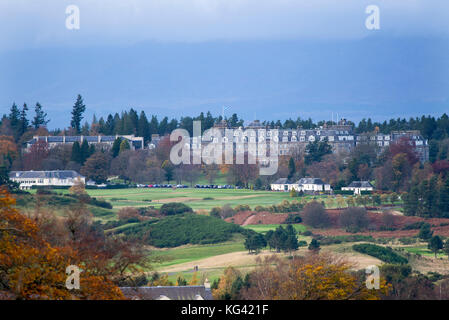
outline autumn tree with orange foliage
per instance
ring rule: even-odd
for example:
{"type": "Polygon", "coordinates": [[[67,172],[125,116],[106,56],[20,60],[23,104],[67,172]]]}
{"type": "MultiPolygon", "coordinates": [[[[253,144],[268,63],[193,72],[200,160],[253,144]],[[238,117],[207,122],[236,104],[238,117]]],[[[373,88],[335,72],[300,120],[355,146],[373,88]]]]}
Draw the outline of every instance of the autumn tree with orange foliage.
{"type": "Polygon", "coordinates": [[[390,287],[384,280],[381,280],[380,289],[376,290],[367,288],[365,282],[351,272],[351,264],[344,260],[335,257],[329,254],[315,254],[302,257],[297,257],[289,261],[283,260],[275,256],[267,257],[263,260],[258,260],[259,266],[249,276],[250,288],[242,290],[243,299],[278,300],[379,300],[382,296],[387,294],[390,287]]]}
{"type": "Polygon", "coordinates": [[[9,168],[12,163],[18,156],[18,149],[13,137],[11,136],[6,136],[2,135],[4,136],[0,136],[0,165],[3,165],[9,168]]]}
{"type": "Polygon", "coordinates": [[[54,247],[48,242],[42,238],[36,223],[13,208],[15,200],[3,187],[0,191],[0,297],[11,299],[120,299],[124,298],[119,288],[105,276],[97,275],[79,258],[78,252],[68,246],[62,247],[54,247]],[[68,290],[65,286],[66,276],[66,268],[70,265],[76,265],[82,270],[79,290],[68,290]]]}

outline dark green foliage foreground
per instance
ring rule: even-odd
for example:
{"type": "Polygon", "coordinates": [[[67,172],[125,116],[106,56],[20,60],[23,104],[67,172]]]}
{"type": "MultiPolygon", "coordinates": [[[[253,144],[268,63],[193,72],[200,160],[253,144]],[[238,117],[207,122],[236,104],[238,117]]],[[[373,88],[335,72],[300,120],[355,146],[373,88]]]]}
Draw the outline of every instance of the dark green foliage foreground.
{"type": "Polygon", "coordinates": [[[405,258],[394,252],[391,248],[387,248],[371,244],[357,244],[352,247],[355,251],[369,255],[377,258],[385,262],[393,264],[407,264],[409,261],[405,258]]]}
{"type": "Polygon", "coordinates": [[[233,234],[238,233],[245,234],[249,232],[237,225],[229,223],[217,218],[206,216],[191,214],[183,214],[185,215],[170,216],[160,220],[143,222],[118,231],[124,233],[127,238],[131,239],[136,238],[141,239],[145,239],[148,244],[158,247],[174,247],[187,244],[211,244],[230,240],[233,234]]]}

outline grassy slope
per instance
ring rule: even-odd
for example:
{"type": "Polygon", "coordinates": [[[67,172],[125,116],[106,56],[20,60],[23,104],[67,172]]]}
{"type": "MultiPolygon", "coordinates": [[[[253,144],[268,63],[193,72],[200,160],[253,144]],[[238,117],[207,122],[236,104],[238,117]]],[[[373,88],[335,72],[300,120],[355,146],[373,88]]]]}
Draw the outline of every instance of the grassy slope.
{"type": "Polygon", "coordinates": [[[188,245],[176,248],[161,250],[157,250],[154,254],[166,260],[159,264],[153,265],[157,270],[165,267],[197,260],[233,252],[244,251],[246,250],[243,244],[243,236],[239,235],[235,235],[233,240],[217,244],[201,245],[188,245]]]}

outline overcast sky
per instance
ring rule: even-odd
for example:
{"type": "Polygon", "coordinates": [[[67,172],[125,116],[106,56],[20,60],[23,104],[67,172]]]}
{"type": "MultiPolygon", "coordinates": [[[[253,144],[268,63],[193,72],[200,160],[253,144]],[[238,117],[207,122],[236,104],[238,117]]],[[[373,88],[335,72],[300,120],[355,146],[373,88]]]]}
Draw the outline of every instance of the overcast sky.
{"type": "Polygon", "coordinates": [[[101,115],[133,107],[163,116],[193,115],[197,112],[210,110],[219,114],[222,105],[227,105],[249,120],[255,117],[268,120],[298,116],[320,119],[339,110],[349,118],[360,119],[366,115],[375,118],[415,115],[425,113],[438,114],[449,109],[449,73],[448,68],[449,0],[211,0],[0,0],[0,114],[6,113],[12,102],[33,104],[39,100],[49,111],[54,127],[65,121],[61,109],[69,111],[77,94],[81,93],[85,98],[89,114],[101,115]],[[365,7],[376,4],[380,9],[380,30],[367,30],[365,26],[365,7]],[[68,30],[65,25],[67,5],[77,5],[80,10],[80,30],[68,30]]]}

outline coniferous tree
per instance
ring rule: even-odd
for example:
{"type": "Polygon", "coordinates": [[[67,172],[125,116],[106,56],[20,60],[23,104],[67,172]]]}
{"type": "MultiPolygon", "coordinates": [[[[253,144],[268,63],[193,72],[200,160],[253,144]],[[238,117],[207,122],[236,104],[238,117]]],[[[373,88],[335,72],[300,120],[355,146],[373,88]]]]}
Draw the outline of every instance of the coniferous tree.
{"type": "Polygon", "coordinates": [[[80,163],[82,166],[89,157],[90,155],[89,145],[86,139],[84,139],[80,147],[80,159],[81,161],[80,163]]]}
{"type": "Polygon", "coordinates": [[[35,108],[35,116],[33,120],[32,121],[32,126],[36,129],[37,129],[41,126],[45,126],[48,124],[49,120],[47,120],[47,113],[44,112],[40,103],[38,102],[37,101],[35,108]]]}
{"type": "Polygon", "coordinates": [[[83,158],[80,145],[78,141],[75,141],[72,146],[71,161],[73,161],[80,164],[83,162],[83,158]]]}
{"type": "Polygon", "coordinates": [[[296,172],[296,168],[294,160],[291,156],[289,160],[288,167],[289,171],[288,178],[289,179],[293,178],[296,172]]]}
{"type": "Polygon", "coordinates": [[[27,118],[27,114],[28,108],[26,103],[24,103],[23,107],[20,113],[20,117],[19,122],[20,122],[19,129],[19,137],[23,135],[27,130],[29,126],[29,121],[27,118]]]}
{"type": "Polygon", "coordinates": [[[78,134],[80,133],[81,129],[81,121],[83,118],[83,114],[86,110],[86,106],[84,105],[82,97],[78,93],[77,99],[73,107],[71,114],[72,114],[71,127],[75,129],[78,134]]]}
{"type": "Polygon", "coordinates": [[[138,126],[137,135],[144,138],[145,143],[147,143],[150,139],[149,125],[148,120],[144,111],[143,110],[140,114],[140,116],[138,122],[138,126]]]}
{"type": "Polygon", "coordinates": [[[449,217],[449,174],[444,183],[441,187],[439,193],[438,205],[442,216],[445,217],[449,217]]]}
{"type": "Polygon", "coordinates": [[[158,133],[159,123],[157,117],[153,115],[152,117],[149,125],[150,129],[150,140],[152,134],[156,134],[158,133]]]}
{"type": "Polygon", "coordinates": [[[320,243],[314,238],[313,238],[310,243],[308,247],[309,250],[314,252],[318,252],[320,249],[320,243]]]}
{"type": "Polygon", "coordinates": [[[20,120],[20,111],[16,104],[17,103],[13,103],[12,107],[11,107],[9,116],[8,117],[10,121],[10,126],[11,124],[12,129],[17,131],[19,126],[20,120]]]}
{"type": "Polygon", "coordinates": [[[88,156],[89,157],[95,153],[96,151],[95,145],[94,144],[90,144],[92,145],[89,145],[89,149],[88,156]]]}
{"type": "Polygon", "coordinates": [[[443,249],[443,242],[439,236],[437,235],[435,236],[433,236],[429,242],[428,247],[435,255],[435,259],[437,257],[437,253],[442,249],[443,249]]]}
{"type": "Polygon", "coordinates": [[[112,148],[111,149],[111,153],[113,158],[117,157],[119,155],[121,143],[122,142],[122,138],[121,137],[117,137],[113,144],[112,148]]]}

